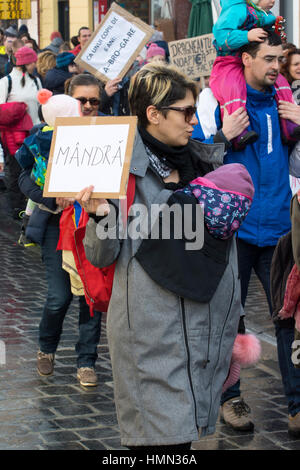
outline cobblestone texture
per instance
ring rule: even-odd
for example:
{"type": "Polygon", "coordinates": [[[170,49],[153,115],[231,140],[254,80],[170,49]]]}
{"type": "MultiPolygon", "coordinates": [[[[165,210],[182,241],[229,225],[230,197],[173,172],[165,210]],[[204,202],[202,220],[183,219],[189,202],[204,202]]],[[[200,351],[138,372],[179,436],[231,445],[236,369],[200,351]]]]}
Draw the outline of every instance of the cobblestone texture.
{"type": "MultiPolygon", "coordinates": [[[[48,378],[41,378],[36,370],[37,337],[39,320],[46,292],[44,271],[38,248],[22,248],[17,243],[20,225],[6,216],[4,209],[5,203],[4,194],[0,193],[0,352],[5,345],[6,363],[1,365],[0,357],[0,450],[122,450],[113,397],[111,368],[106,336],[105,318],[103,319],[101,340],[98,349],[99,356],[96,367],[100,385],[90,390],[81,387],[76,378],[76,363],[74,347],[77,339],[77,302],[73,304],[65,319],[62,338],[57,352],[54,375],[48,378]]],[[[257,279],[252,279],[247,306],[247,327],[256,332],[262,341],[263,351],[262,359],[256,367],[242,370],[242,387],[243,395],[252,410],[255,427],[254,433],[239,434],[218,421],[216,434],[192,443],[195,450],[261,450],[300,449],[300,442],[289,437],[287,431],[287,410],[278,367],[273,329],[263,293],[257,279]]]]}

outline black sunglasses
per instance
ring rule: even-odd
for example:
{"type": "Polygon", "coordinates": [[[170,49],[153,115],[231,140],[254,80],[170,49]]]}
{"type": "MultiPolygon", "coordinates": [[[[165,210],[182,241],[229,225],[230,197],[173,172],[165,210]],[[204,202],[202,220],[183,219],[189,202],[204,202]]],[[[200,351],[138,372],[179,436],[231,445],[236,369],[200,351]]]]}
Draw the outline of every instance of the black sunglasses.
{"type": "Polygon", "coordinates": [[[185,120],[186,122],[190,122],[195,114],[197,109],[196,106],[178,107],[171,106],[167,107],[162,107],[159,109],[172,110],[178,111],[184,113],[185,120]]]}
{"type": "Polygon", "coordinates": [[[83,97],[78,97],[77,100],[81,102],[82,105],[84,105],[88,102],[89,102],[91,106],[99,106],[100,102],[100,100],[96,98],[90,98],[90,99],[83,97]]]}

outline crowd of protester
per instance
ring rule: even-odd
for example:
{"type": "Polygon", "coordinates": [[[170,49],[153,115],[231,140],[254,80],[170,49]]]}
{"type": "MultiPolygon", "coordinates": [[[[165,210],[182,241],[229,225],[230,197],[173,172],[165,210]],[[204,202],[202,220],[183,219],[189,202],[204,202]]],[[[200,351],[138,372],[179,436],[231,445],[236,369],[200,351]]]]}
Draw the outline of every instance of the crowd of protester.
{"type": "MultiPolygon", "coordinates": [[[[259,360],[260,346],[256,338],[248,334],[245,306],[252,269],[263,286],[275,328],[279,363],[288,410],[288,432],[300,438],[300,370],[292,360],[292,342],[300,337],[297,314],[300,281],[298,239],[299,207],[298,194],[291,186],[291,177],[300,179],[300,50],[272,28],[276,20],[271,11],[275,0],[246,0],[242,2],[227,2],[213,30],[217,55],[210,78],[206,77],[204,90],[200,91],[199,81],[191,80],[170,64],[167,42],[153,40],[141,51],[125,77],[101,82],[74,61],[93,35],[90,28],[83,26],[70,42],[65,42],[59,32],[52,32],[47,47],[41,50],[24,25],[17,29],[13,26],[0,33],[0,171],[4,176],[9,215],[20,222],[20,245],[40,244],[48,290],[39,328],[38,373],[46,378],[55,372],[55,354],[60,340],[64,319],[74,295],[79,298],[79,339],[76,345],[78,381],[85,387],[94,387],[98,382],[95,367],[103,313],[98,304],[91,305],[86,286],[103,282],[103,270],[107,269],[114,277],[107,315],[108,339],[113,371],[115,398],[123,445],[132,450],[188,450],[199,434],[213,434],[219,412],[224,423],[237,432],[252,431],[255,424],[240,389],[240,368],[259,360]],[[91,198],[93,187],[83,188],[75,198],[44,198],[43,189],[56,116],[126,116],[137,115],[138,123],[130,169],[128,192],[134,187],[131,203],[142,204],[151,212],[152,203],[189,208],[191,216],[184,221],[190,231],[195,228],[197,207],[202,207],[204,222],[204,246],[191,252],[174,236],[167,239],[148,236],[142,240],[126,237],[119,240],[120,230],[111,214],[123,212],[120,201],[91,198]],[[84,280],[79,272],[72,240],[77,229],[83,227],[86,233],[81,248],[86,268],[84,280]],[[113,237],[98,237],[101,231],[115,230],[113,237]]],[[[169,219],[172,234],[176,230],[169,219]]]]}

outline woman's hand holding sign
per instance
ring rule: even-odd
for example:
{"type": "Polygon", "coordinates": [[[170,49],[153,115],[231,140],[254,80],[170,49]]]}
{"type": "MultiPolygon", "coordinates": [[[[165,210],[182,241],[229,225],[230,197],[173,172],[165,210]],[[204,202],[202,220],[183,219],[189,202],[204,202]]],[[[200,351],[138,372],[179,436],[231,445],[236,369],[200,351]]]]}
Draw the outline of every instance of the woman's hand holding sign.
{"type": "Polygon", "coordinates": [[[111,97],[119,90],[119,86],[122,80],[121,78],[116,78],[112,80],[109,80],[106,84],[105,89],[104,87],[106,94],[109,96],[107,97],[111,97]]]}
{"type": "Polygon", "coordinates": [[[61,197],[57,197],[56,199],[56,203],[59,208],[63,210],[71,205],[75,202],[75,199],[73,198],[61,197]]]}
{"type": "Polygon", "coordinates": [[[85,188],[78,193],[75,198],[77,201],[83,208],[87,213],[93,213],[99,216],[105,216],[109,214],[110,208],[107,200],[103,198],[95,199],[97,198],[91,198],[94,188],[94,186],[90,186],[85,188]]]}

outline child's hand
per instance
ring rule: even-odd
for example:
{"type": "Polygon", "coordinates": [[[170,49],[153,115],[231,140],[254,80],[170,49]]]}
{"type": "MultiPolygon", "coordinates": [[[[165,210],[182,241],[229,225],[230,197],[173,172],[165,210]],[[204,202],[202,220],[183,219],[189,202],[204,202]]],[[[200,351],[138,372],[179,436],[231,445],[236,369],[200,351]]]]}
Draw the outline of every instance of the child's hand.
{"type": "Polygon", "coordinates": [[[0,162],[0,173],[4,171],[4,162],[0,162]]]}
{"type": "Polygon", "coordinates": [[[248,38],[249,42],[253,42],[254,41],[259,42],[263,42],[264,38],[266,38],[268,33],[261,28],[252,28],[248,33],[248,38]]]}

